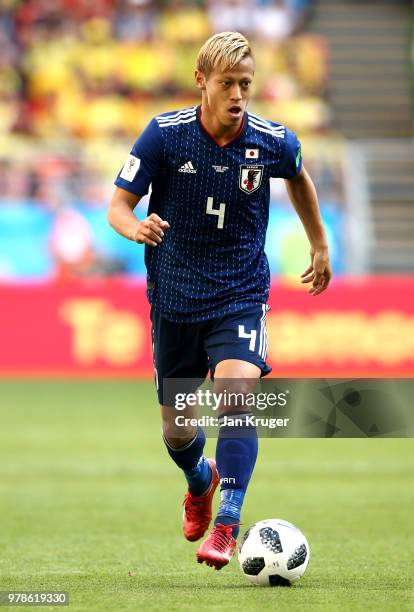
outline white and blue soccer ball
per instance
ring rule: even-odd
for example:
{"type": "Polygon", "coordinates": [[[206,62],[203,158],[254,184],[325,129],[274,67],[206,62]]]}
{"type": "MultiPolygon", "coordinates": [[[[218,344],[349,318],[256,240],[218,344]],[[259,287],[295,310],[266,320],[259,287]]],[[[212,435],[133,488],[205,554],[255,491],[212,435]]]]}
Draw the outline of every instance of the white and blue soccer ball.
{"type": "Polygon", "coordinates": [[[240,541],[238,552],[238,559],[243,573],[249,581],[256,585],[263,586],[289,586],[300,579],[305,572],[309,562],[310,550],[306,537],[296,526],[282,519],[269,519],[255,523],[248,529],[240,541]]]}

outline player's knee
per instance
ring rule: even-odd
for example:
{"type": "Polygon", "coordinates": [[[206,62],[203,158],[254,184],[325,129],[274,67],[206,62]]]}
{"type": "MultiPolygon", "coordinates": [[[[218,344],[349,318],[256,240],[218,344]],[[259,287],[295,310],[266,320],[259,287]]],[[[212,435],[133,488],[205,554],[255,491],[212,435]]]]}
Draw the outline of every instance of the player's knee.
{"type": "Polygon", "coordinates": [[[237,410],[241,408],[245,405],[245,396],[252,393],[257,383],[257,379],[254,379],[243,376],[239,378],[225,379],[216,379],[214,388],[215,394],[222,394],[222,406],[230,410],[237,410]]]}
{"type": "Polygon", "coordinates": [[[194,438],[197,432],[197,426],[192,425],[188,423],[178,424],[173,421],[163,421],[163,434],[168,443],[174,448],[178,448],[184,445],[188,442],[194,438]]]}

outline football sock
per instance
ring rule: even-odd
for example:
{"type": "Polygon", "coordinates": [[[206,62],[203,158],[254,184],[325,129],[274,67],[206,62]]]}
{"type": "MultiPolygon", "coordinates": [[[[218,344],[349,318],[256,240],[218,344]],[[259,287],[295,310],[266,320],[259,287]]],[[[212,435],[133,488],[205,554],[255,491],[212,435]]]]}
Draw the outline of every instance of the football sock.
{"type": "Polygon", "coordinates": [[[173,460],[183,471],[189,486],[189,490],[193,495],[198,496],[202,495],[208,488],[210,484],[212,476],[212,472],[209,464],[203,453],[206,439],[204,431],[201,427],[198,427],[196,436],[183,446],[174,449],[168,442],[164,435],[163,437],[168,453],[173,460]]]}
{"type": "MultiPolygon", "coordinates": [[[[240,522],[240,514],[244,498],[256,461],[258,450],[258,441],[256,427],[248,423],[246,419],[252,414],[247,413],[239,414],[227,413],[227,416],[238,420],[238,424],[230,425],[221,425],[218,438],[216,453],[217,468],[220,476],[221,490],[221,501],[215,522],[227,525],[240,522]]],[[[232,528],[233,537],[237,538],[239,531],[239,526],[232,528]]],[[[223,422],[224,414],[219,418],[219,422],[223,422]]]]}

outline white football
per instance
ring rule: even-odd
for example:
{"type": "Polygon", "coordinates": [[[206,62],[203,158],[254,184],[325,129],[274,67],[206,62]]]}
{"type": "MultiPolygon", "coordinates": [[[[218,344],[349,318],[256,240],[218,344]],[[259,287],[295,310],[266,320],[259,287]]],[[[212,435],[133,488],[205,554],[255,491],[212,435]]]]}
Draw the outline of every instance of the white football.
{"type": "Polygon", "coordinates": [[[238,552],[238,559],[243,573],[249,581],[256,585],[263,586],[289,586],[303,576],[308,565],[310,554],[310,550],[306,537],[296,526],[282,519],[271,519],[258,522],[251,526],[243,536],[240,542],[238,552]]]}

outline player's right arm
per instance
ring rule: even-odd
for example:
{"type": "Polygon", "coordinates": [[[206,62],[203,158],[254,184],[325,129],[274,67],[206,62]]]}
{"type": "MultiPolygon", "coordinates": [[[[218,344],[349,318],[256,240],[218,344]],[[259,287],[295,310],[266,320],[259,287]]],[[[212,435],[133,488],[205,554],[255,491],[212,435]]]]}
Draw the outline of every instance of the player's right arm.
{"type": "Polygon", "coordinates": [[[142,196],[130,192],[117,186],[110,203],[107,216],[109,224],[120,234],[127,238],[140,244],[144,243],[152,246],[156,246],[161,243],[164,235],[164,230],[169,227],[168,222],[163,220],[157,215],[153,213],[148,217],[141,221],[138,220],[133,211],[142,196]]]}
{"type": "Polygon", "coordinates": [[[134,145],[123,167],[119,173],[115,181],[116,188],[110,203],[107,217],[110,225],[120,234],[133,241],[154,246],[162,242],[164,232],[169,226],[168,222],[160,218],[157,214],[153,213],[140,222],[134,213],[134,209],[143,195],[147,194],[151,183],[159,177],[163,164],[163,141],[157,121],[153,119],[147,126],[134,145]]]}

